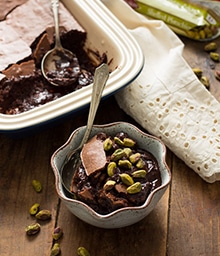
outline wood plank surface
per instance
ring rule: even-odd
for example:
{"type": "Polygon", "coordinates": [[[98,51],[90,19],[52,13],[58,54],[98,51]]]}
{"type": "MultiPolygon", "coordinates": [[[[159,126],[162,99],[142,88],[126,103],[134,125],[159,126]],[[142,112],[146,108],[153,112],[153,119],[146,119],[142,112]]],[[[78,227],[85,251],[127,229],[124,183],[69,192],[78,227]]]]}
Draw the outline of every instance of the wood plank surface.
{"type": "MultiPolygon", "coordinates": [[[[0,244],[0,256],[12,256],[49,255],[52,244],[52,232],[55,226],[63,227],[64,235],[60,242],[63,256],[77,255],[76,251],[79,246],[85,246],[90,252],[91,256],[126,256],[135,255],[177,256],[220,255],[220,236],[219,232],[220,226],[220,189],[219,182],[209,184],[205,182],[170,151],[168,150],[167,160],[172,172],[172,180],[171,185],[154,210],[144,219],[138,223],[128,227],[110,230],[93,227],[76,218],[68,210],[59,199],[56,193],[54,183],[54,176],[50,164],[50,158],[53,152],[64,143],[75,128],[86,124],[88,109],[79,114],[58,121],[24,136],[16,136],[0,134],[0,168],[1,172],[0,181],[0,225],[1,229],[0,244]],[[42,208],[52,210],[52,220],[45,222],[41,222],[42,226],[40,233],[33,237],[27,237],[25,233],[25,226],[35,221],[29,214],[29,207],[36,202],[40,202],[42,208]],[[31,186],[33,178],[42,181],[43,189],[41,193],[36,193],[31,186]]],[[[214,70],[210,68],[208,56],[203,50],[204,44],[183,38],[185,45],[184,56],[191,67],[200,67],[210,79],[211,85],[210,90],[220,101],[220,82],[214,78],[214,70]]],[[[119,108],[113,96],[103,101],[99,108],[95,123],[100,124],[116,121],[126,121],[138,125],[119,108]]],[[[220,39],[216,39],[218,43],[220,47],[220,39]]],[[[215,68],[220,68],[218,63],[215,68]]]]}

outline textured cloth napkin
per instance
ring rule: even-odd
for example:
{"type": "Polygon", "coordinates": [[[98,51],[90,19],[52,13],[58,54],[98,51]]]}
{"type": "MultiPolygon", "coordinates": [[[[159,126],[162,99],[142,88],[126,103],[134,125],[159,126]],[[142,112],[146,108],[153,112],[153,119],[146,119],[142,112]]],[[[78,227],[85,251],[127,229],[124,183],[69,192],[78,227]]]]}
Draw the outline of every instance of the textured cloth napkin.
{"type": "Polygon", "coordinates": [[[116,99],[119,105],[124,111],[135,119],[138,123],[152,134],[160,138],[166,145],[173,152],[206,181],[211,183],[220,180],[220,104],[207,90],[200,82],[182,56],[182,52],[184,46],[178,38],[163,22],[159,21],[149,20],[143,16],[137,13],[122,0],[103,0],[103,2],[112,12],[127,28],[136,39],[143,51],[145,56],[145,64],[143,70],[137,79],[123,90],[116,94],[116,99]]]}

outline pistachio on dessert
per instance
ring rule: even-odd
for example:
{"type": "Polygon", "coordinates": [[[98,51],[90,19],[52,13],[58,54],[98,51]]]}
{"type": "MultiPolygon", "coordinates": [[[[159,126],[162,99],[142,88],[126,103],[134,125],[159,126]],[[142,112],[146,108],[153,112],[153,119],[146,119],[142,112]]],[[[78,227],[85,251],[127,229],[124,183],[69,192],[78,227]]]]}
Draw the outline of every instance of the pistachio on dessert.
{"type": "Polygon", "coordinates": [[[149,151],[141,149],[138,145],[138,143],[125,132],[121,131],[111,136],[105,133],[101,132],[92,137],[83,147],[81,155],[81,164],[74,173],[71,184],[71,191],[73,191],[77,200],[79,200],[89,205],[92,209],[101,214],[107,214],[118,209],[129,206],[138,206],[143,204],[151,191],[161,185],[161,177],[158,163],[154,156],[149,151]]]}

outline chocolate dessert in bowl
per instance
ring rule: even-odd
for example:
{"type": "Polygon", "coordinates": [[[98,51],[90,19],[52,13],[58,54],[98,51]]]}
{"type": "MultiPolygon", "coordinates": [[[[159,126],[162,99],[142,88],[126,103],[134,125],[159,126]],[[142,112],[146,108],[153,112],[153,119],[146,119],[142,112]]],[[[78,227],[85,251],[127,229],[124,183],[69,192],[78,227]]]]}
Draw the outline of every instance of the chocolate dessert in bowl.
{"type": "Polygon", "coordinates": [[[149,214],[153,209],[164,193],[170,182],[171,176],[170,172],[165,160],[166,149],[163,143],[158,139],[141,131],[136,127],[128,123],[122,122],[118,122],[104,125],[94,125],[89,140],[84,146],[81,153],[81,165],[76,169],[70,182],[70,189],[74,195],[70,195],[62,185],[61,174],[66,157],[70,151],[79,145],[86,127],[81,127],[77,129],[72,133],[67,142],[56,151],[51,158],[51,164],[55,177],[56,190],[59,196],[66,206],[75,216],[92,225],[105,228],[117,228],[127,226],[137,222],[149,214]]]}

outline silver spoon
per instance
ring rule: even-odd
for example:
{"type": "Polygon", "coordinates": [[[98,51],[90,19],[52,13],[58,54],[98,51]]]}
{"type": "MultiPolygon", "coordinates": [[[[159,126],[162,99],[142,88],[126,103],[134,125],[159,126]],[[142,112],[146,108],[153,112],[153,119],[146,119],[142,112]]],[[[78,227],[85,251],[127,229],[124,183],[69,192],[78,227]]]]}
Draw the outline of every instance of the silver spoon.
{"type": "Polygon", "coordinates": [[[58,12],[59,8],[59,0],[52,0],[51,3],[54,18],[55,34],[55,47],[51,50],[46,53],[42,60],[41,65],[41,70],[44,77],[52,84],[56,86],[66,86],[71,84],[75,82],[78,77],[80,72],[80,68],[77,57],[70,51],[62,47],[60,39],[59,30],[59,16],[58,12]]]}
{"type": "Polygon", "coordinates": [[[109,76],[109,72],[108,65],[106,64],[102,64],[95,70],[93,88],[92,95],[89,112],[87,124],[85,132],[82,140],[79,146],[71,151],[67,156],[62,169],[61,172],[62,183],[63,183],[65,189],[71,194],[73,194],[70,190],[71,182],[73,175],[75,171],[79,166],[81,162],[80,155],[81,150],[83,146],[88,140],[89,136],[91,132],[96,113],[99,105],[103,90],[109,76]]]}

